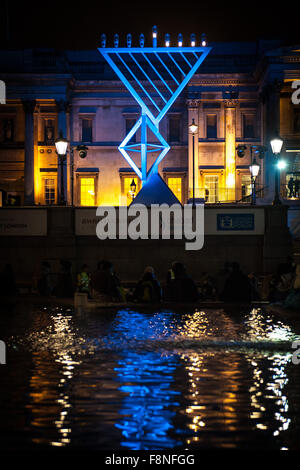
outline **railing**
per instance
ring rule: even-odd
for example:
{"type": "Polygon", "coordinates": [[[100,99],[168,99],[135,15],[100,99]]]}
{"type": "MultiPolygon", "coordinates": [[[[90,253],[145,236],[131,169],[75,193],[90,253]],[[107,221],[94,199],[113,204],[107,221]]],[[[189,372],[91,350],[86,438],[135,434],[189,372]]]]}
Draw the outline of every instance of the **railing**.
{"type": "MultiPolygon", "coordinates": [[[[216,204],[223,203],[241,203],[250,204],[252,200],[251,191],[249,188],[230,188],[215,187],[211,188],[195,188],[195,199],[204,199],[206,203],[216,204]]],[[[265,189],[263,186],[256,186],[256,197],[260,198],[264,197],[264,193],[265,189]]],[[[189,199],[193,199],[193,191],[192,188],[189,192],[189,199]]]]}

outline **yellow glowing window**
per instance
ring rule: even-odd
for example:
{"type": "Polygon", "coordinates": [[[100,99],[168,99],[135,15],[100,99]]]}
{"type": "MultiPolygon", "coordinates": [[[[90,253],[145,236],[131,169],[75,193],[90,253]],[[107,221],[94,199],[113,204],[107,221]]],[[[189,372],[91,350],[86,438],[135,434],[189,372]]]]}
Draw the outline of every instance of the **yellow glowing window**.
{"type": "Polygon", "coordinates": [[[178,177],[169,177],[168,180],[168,185],[180,202],[182,202],[182,178],[178,177]]]}
{"type": "Polygon", "coordinates": [[[123,180],[123,192],[124,196],[127,196],[127,204],[130,204],[136,195],[138,191],[138,178],[136,177],[124,177],[123,180]],[[135,184],[135,192],[133,192],[134,187],[131,187],[132,183],[133,180],[135,184]]]}
{"type": "Polygon", "coordinates": [[[44,202],[46,205],[50,205],[55,204],[56,196],[56,182],[54,178],[45,178],[44,181],[44,202]]]}
{"type": "Polygon", "coordinates": [[[95,204],[95,179],[92,177],[88,177],[84,178],[80,178],[80,195],[81,205],[86,206],[94,206],[95,204]]]}
{"type": "MultiPolygon", "coordinates": [[[[205,175],[204,177],[205,191],[205,198],[206,202],[211,203],[216,203],[219,199],[219,179],[218,175],[205,175]]],[[[228,197],[226,197],[227,201],[228,197]]]]}

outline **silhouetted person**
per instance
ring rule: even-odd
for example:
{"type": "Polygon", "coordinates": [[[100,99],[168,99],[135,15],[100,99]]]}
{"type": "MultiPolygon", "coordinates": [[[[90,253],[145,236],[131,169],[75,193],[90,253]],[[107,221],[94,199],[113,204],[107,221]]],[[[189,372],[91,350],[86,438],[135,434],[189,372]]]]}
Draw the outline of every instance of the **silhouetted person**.
{"type": "Polygon", "coordinates": [[[92,274],[91,279],[91,283],[92,295],[95,296],[99,295],[103,290],[103,286],[105,285],[106,273],[105,275],[104,265],[105,261],[104,260],[97,262],[97,267],[96,271],[92,274]]]}
{"type": "Polygon", "coordinates": [[[224,264],[223,268],[222,268],[217,272],[216,277],[216,284],[217,292],[219,296],[221,295],[224,289],[225,284],[232,271],[232,263],[227,261],[224,264]]]}
{"type": "Polygon", "coordinates": [[[280,263],[278,267],[276,275],[279,276],[291,273],[294,273],[295,269],[295,265],[291,256],[287,256],[286,260],[284,263],[280,263]]]}
{"type": "Polygon", "coordinates": [[[224,288],[221,294],[220,299],[226,302],[230,302],[243,301],[247,302],[251,301],[251,285],[249,280],[247,276],[242,272],[240,268],[239,263],[233,261],[232,266],[232,270],[229,276],[225,282],[224,288]]]}
{"type": "Polygon", "coordinates": [[[289,190],[289,196],[287,197],[294,197],[295,189],[295,182],[292,176],[289,180],[287,185],[289,190]]]}
{"type": "Polygon", "coordinates": [[[98,267],[97,271],[92,278],[92,287],[95,295],[105,296],[107,298],[104,300],[111,300],[120,301],[125,299],[124,296],[120,281],[114,272],[112,263],[109,261],[103,261],[98,263],[98,267]]]}
{"type": "Polygon", "coordinates": [[[78,292],[83,293],[88,293],[86,294],[90,295],[90,276],[88,270],[88,265],[84,264],[81,269],[80,273],[77,276],[77,286],[78,292]]]}
{"type": "Polygon", "coordinates": [[[11,264],[6,264],[4,268],[0,274],[0,294],[3,296],[10,296],[15,295],[17,291],[16,286],[15,276],[11,264]]]}
{"type": "Polygon", "coordinates": [[[201,301],[202,300],[206,300],[210,299],[211,300],[216,298],[217,291],[216,280],[206,272],[203,272],[201,276],[200,283],[200,289],[199,287],[201,301]]]}
{"type": "Polygon", "coordinates": [[[74,293],[74,289],[73,280],[71,269],[72,268],[72,264],[70,261],[66,260],[61,260],[60,263],[61,269],[61,273],[59,276],[58,281],[56,285],[53,293],[58,297],[69,298],[73,297],[74,293]]]}
{"type": "Polygon", "coordinates": [[[259,292],[258,283],[258,279],[253,271],[248,276],[251,288],[251,300],[260,300],[261,297],[259,292]]]}
{"type": "Polygon", "coordinates": [[[141,280],[137,284],[134,294],[134,300],[137,300],[139,302],[151,302],[153,303],[161,301],[161,287],[158,281],[155,276],[154,269],[150,266],[145,269],[145,270],[141,280]]]}
{"type": "Polygon", "coordinates": [[[166,294],[166,299],[171,301],[182,302],[194,302],[199,298],[199,294],[195,283],[191,278],[186,272],[184,265],[182,263],[176,262],[172,267],[173,276],[167,279],[166,294]]]}
{"type": "Polygon", "coordinates": [[[52,289],[51,278],[51,273],[50,275],[51,268],[50,264],[46,261],[43,261],[41,267],[41,276],[38,281],[37,285],[38,291],[41,296],[50,296],[52,293],[53,287],[52,289]]]}

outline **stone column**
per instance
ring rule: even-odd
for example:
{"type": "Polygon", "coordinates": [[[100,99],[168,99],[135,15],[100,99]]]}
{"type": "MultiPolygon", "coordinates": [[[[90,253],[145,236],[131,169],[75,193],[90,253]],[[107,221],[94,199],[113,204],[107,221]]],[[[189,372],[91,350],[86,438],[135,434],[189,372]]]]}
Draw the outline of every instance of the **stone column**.
{"type": "MultiPolygon", "coordinates": [[[[69,138],[67,131],[67,113],[69,110],[69,106],[67,101],[63,100],[56,101],[57,106],[58,116],[58,137],[61,131],[64,138],[69,138]]],[[[70,162],[69,156],[68,154],[63,167],[64,192],[65,200],[69,202],[68,185],[68,180],[67,182],[68,174],[68,165],[70,162]]],[[[57,180],[58,202],[60,199],[61,187],[60,183],[61,179],[61,168],[58,163],[57,180]]]]}
{"type": "Polygon", "coordinates": [[[225,125],[225,188],[226,190],[224,196],[224,200],[235,200],[236,198],[235,192],[236,184],[236,107],[238,103],[237,99],[232,96],[237,94],[234,92],[230,92],[230,97],[228,98],[226,97],[224,101],[225,125]]]}
{"type": "Polygon", "coordinates": [[[193,136],[189,129],[190,123],[191,125],[193,118],[195,123],[198,127],[198,131],[194,135],[194,142],[195,176],[195,198],[200,197],[199,190],[198,191],[199,185],[199,106],[199,100],[195,99],[187,100],[188,112],[188,199],[192,199],[193,183],[193,136]]]}
{"type": "Polygon", "coordinates": [[[24,205],[32,205],[35,203],[34,198],[34,115],[33,115],[36,103],[35,100],[30,100],[28,101],[23,101],[23,106],[25,114],[25,145],[24,168],[24,205]]]}

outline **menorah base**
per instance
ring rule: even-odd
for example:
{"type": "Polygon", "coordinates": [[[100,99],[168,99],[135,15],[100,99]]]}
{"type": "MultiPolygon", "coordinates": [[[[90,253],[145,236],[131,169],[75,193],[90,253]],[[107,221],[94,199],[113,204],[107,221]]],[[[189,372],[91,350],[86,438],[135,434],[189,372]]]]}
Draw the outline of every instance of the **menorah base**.
{"type": "Polygon", "coordinates": [[[166,204],[170,206],[173,204],[180,204],[180,202],[158,173],[155,173],[149,178],[130,205],[138,204],[142,204],[149,207],[153,204],[166,204]]]}

